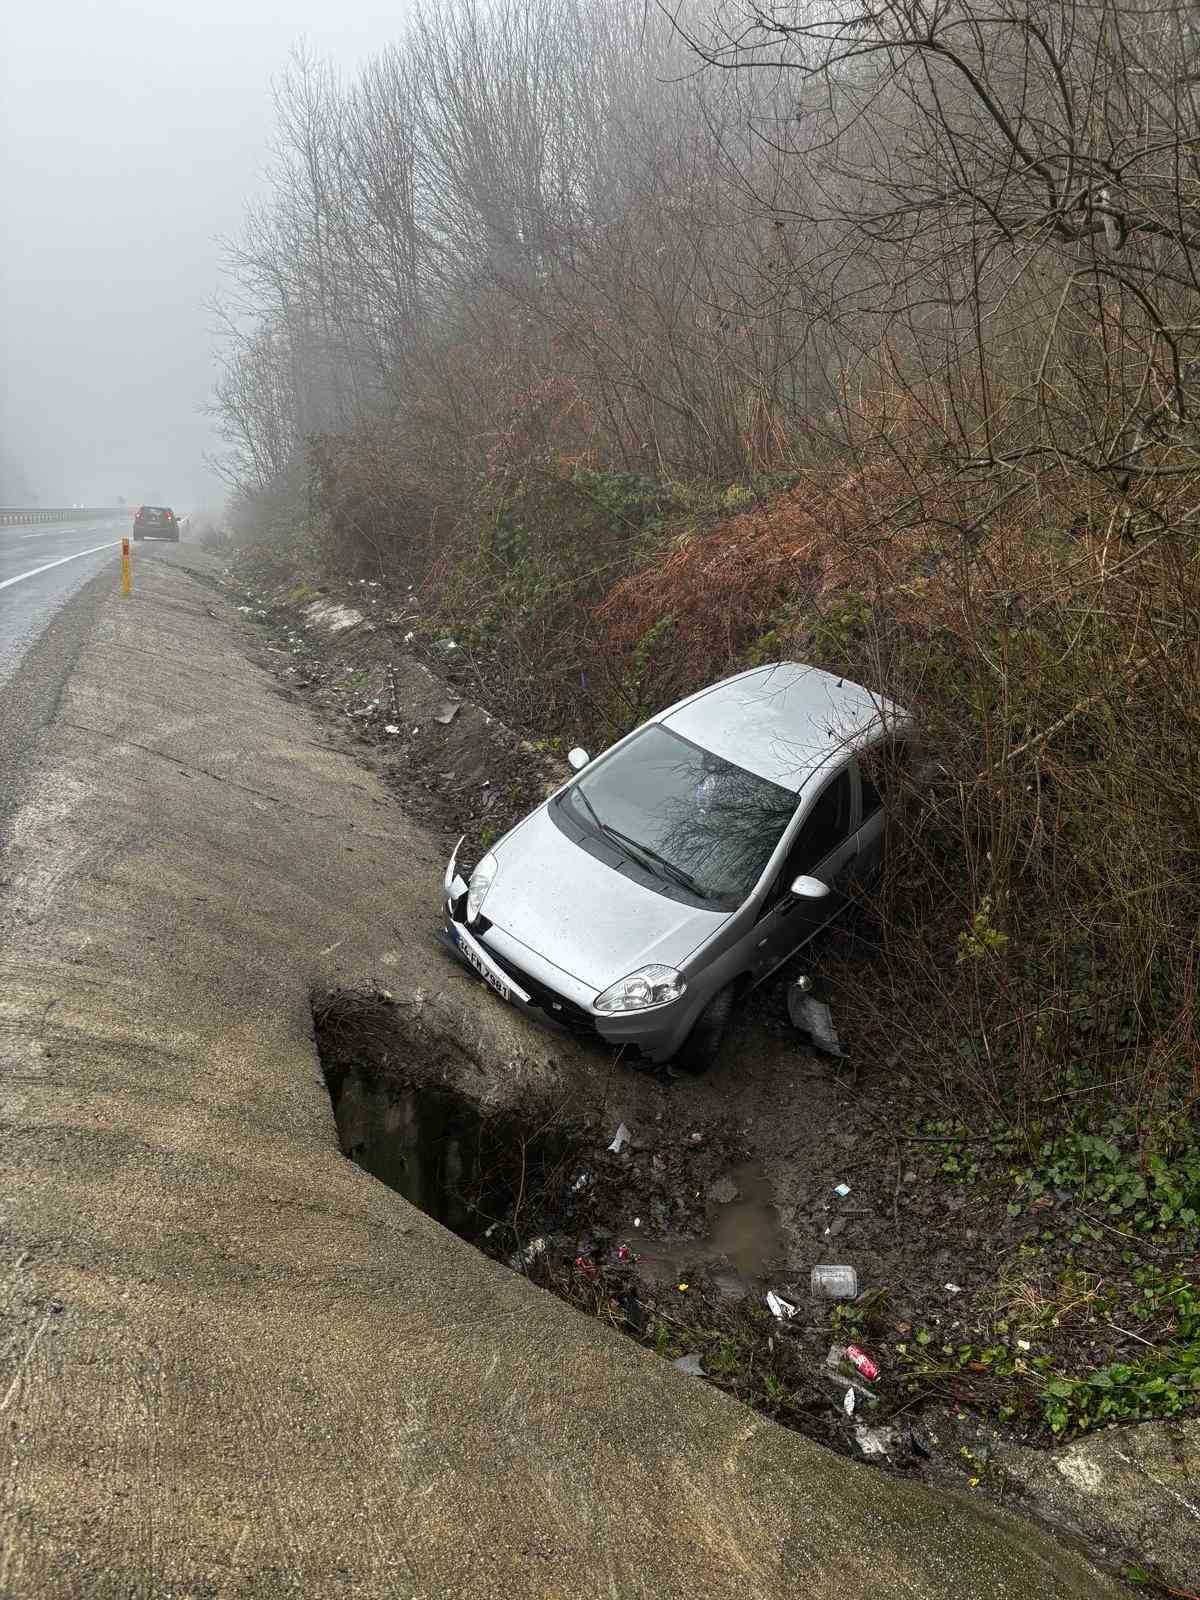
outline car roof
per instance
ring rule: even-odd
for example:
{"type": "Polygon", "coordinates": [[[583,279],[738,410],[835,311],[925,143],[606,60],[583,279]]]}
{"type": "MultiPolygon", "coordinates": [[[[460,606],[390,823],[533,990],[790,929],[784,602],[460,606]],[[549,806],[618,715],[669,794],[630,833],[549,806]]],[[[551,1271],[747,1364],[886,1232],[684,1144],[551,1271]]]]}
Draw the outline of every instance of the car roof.
{"type": "Polygon", "coordinates": [[[799,794],[809,780],[847,749],[871,744],[887,732],[899,732],[911,722],[903,708],[857,684],[814,667],[786,661],[755,668],[725,680],[665,710],[655,719],[677,734],[764,779],[799,794]]]}

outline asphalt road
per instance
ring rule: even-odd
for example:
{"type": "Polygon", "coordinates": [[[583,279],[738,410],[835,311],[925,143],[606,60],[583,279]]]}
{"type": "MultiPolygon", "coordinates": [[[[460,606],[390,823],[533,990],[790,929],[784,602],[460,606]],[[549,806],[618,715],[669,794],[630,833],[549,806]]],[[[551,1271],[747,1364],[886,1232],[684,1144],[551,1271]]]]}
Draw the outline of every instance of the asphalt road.
{"type": "Polygon", "coordinates": [[[0,528],[0,691],[13,676],[26,653],[41,636],[65,603],[104,567],[115,563],[121,537],[130,534],[131,513],[109,518],[89,519],[67,524],[28,524],[0,528]]]}
{"type": "MultiPolygon", "coordinates": [[[[4,843],[6,817],[18,801],[30,751],[40,730],[51,720],[68,675],[89,632],[97,606],[113,593],[119,582],[119,540],[131,530],[132,513],[59,525],[26,524],[0,528],[0,845],[4,843]]],[[[135,569],[151,545],[136,545],[135,569]]]]}

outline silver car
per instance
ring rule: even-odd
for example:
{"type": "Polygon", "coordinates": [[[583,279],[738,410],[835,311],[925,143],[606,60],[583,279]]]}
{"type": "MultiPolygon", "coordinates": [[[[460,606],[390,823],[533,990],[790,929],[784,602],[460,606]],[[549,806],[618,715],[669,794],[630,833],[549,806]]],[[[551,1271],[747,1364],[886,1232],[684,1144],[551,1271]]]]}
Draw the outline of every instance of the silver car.
{"type": "Polygon", "coordinates": [[[909,714],[890,701],[816,668],[785,662],[752,669],[701,691],[657,714],[592,761],[581,749],[568,757],[576,775],[485,853],[468,876],[458,868],[461,839],[444,873],[445,943],[505,1000],[557,1025],[639,1050],[647,1059],[701,1070],[714,1060],[734,1000],[767,977],[844,908],[851,893],[878,870],[883,827],[879,772],[890,771],[910,732],[909,714]]]}

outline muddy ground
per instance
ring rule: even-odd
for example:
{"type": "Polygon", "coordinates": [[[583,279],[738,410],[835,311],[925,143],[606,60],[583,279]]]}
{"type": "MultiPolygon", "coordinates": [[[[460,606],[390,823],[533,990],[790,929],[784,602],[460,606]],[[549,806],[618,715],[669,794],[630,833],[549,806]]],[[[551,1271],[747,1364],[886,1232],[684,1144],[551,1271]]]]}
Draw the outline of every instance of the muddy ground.
{"type": "MultiPolygon", "coordinates": [[[[1162,1305],[1137,1304],[1137,1271],[1195,1271],[1195,1238],[1146,1242],[1088,1209],[1076,1191],[1030,1181],[1022,1153],[995,1127],[948,1121],[896,1058],[848,1063],[817,1056],[789,1023],[785,994],[795,968],[758,992],[738,1016],[719,1067],[704,1078],[645,1075],[646,1116],[619,1153],[607,1149],[617,1127],[556,1125],[535,1186],[517,1204],[503,1182],[458,1230],[580,1306],[676,1359],[696,1358],[707,1377],[788,1425],[899,1472],[957,1474],[988,1489],[990,1446],[962,1442],[976,1412],[982,1437],[1041,1447],[1052,1442],[1045,1389],[1060,1374],[1088,1373],[1105,1362],[1137,1358],[1162,1335],[1162,1305]],[[861,1291],[854,1302],[813,1299],[809,1272],[821,1262],[853,1265],[861,1291]],[[864,1348],[881,1370],[869,1381],[828,1357],[849,1341],[864,1348]],[[781,1321],[765,1305],[771,1289],[796,1310],[781,1321]],[[949,1454],[935,1441],[954,1434],[949,1454]]],[[[467,696],[470,675],[452,639],[424,626],[417,602],[361,583],[333,592],[239,567],[225,579],[246,620],[248,648],[276,675],[282,693],[318,708],[425,827],[476,855],[567,776],[562,752],[507,729],[467,696]]],[[[367,998],[335,999],[324,1059],[337,1080],[365,1072],[355,1092],[403,1100],[419,1082],[419,1069],[381,1086],[351,1014],[367,998]]],[[[806,967],[871,960],[870,917],[805,953],[806,967]]],[[[597,1074],[638,1070],[596,1046],[597,1074]]]]}

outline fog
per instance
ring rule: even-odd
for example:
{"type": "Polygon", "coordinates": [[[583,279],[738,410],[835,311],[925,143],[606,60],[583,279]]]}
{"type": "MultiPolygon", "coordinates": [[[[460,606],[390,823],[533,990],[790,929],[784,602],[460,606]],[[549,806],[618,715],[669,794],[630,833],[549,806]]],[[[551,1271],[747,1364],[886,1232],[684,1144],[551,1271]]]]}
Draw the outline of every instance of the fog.
{"type": "Polygon", "coordinates": [[[202,7],[171,0],[46,0],[0,7],[0,178],[4,224],[0,236],[0,504],[161,500],[189,510],[220,503],[223,486],[206,459],[220,450],[205,408],[214,378],[213,320],[206,306],[220,285],[220,236],[233,233],[260,184],[272,130],[272,85],[299,41],[348,70],[398,34],[404,6],[368,0],[298,0],[206,0],[202,7]]]}

